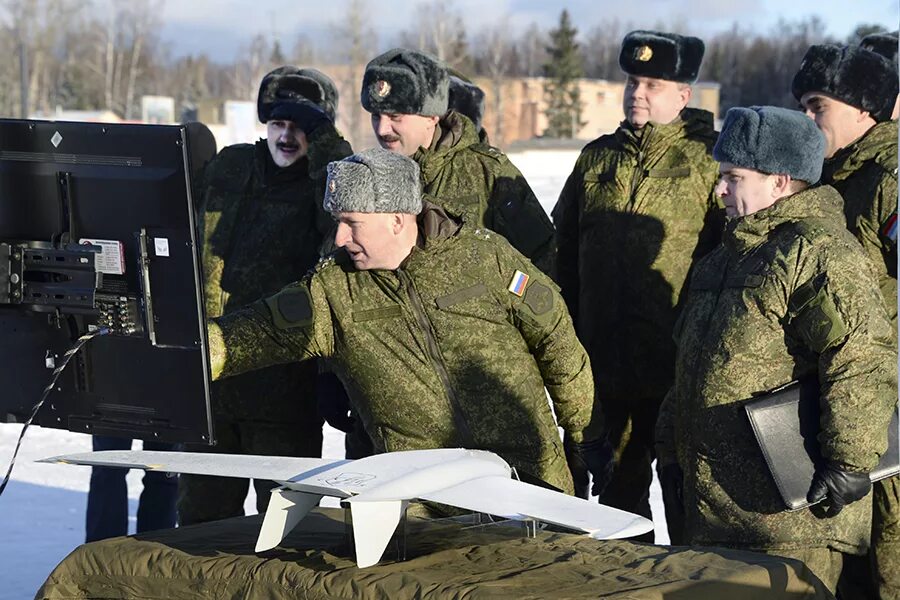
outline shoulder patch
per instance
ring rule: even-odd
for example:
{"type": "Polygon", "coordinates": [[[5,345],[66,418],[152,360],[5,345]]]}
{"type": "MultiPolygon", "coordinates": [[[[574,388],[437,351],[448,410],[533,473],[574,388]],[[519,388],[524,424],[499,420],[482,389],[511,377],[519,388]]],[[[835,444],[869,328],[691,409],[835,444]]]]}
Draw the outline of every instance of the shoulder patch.
{"type": "Polygon", "coordinates": [[[548,287],[539,282],[535,282],[527,288],[524,298],[524,302],[536,316],[540,316],[549,312],[553,309],[554,299],[552,290],[548,287]]]}
{"type": "Polygon", "coordinates": [[[284,289],[275,295],[264,299],[271,313],[274,325],[279,329],[285,329],[309,325],[312,321],[313,313],[311,296],[305,285],[294,285],[284,289]]]}

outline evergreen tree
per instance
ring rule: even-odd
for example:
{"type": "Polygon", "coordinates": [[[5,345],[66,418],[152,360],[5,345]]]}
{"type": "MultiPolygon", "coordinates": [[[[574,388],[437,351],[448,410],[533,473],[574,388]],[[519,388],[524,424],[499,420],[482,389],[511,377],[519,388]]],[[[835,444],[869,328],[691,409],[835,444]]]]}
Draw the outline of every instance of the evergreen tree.
{"type": "Polygon", "coordinates": [[[579,79],[583,74],[579,45],[575,41],[577,29],[572,26],[567,10],[563,10],[560,17],[558,28],[550,31],[550,44],[547,48],[548,62],[543,66],[544,74],[548,79],[544,85],[544,94],[548,105],[545,111],[548,121],[548,126],[543,136],[559,138],[574,138],[578,131],[584,124],[580,118],[582,105],[580,99],[579,79]]]}

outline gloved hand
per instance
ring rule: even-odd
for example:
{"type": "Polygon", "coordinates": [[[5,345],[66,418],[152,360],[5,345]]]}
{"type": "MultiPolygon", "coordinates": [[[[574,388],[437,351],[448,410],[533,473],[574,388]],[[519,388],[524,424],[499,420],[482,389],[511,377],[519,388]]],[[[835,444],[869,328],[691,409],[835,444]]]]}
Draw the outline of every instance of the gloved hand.
{"type": "Polygon", "coordinates": [[[271,109],[270,118],[274,120],[279,119],[290,120],[308,136],[324,124],[333,122],[321,107],[310,101],[301,99],[296,101],[278,103],[271,109]]]}
{"type": "Polygon", "coordinates": [[[329,425],[346,433],[352,432],[354,427],[355,419],[350,416],[350,400],[343,385],[334,373],[326,372],[318,374],[316,385],[316,394],[317,406],[319,413],[329,425]]]}
{"type": "Polygon", "coordinates": [[[846,471],[830,464],[817,468],[806,500],[811,503],[819,502],[827,497],[831,504],[826,516],[835,516],[843,510],[844,506],[864,498],[871,490],[872,486],[868,473],[859,473],[846,471]]]}
{"type": "Polygon", "coordinates": [[[584,462],[592,477],[591,494],[596,496],[601,494],[611,480],[615,464],[614,457],[614,451],[606,436],[594,440],[575,444],[578,454],[584,462]]]}

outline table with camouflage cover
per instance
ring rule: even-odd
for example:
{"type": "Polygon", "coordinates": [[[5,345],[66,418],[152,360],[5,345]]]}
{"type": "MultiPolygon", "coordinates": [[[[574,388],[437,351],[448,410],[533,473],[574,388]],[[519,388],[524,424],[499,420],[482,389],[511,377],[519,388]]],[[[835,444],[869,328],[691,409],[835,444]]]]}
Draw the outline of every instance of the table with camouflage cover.
{"type": "Polygon", "coordinates": [[[231,599],[245,598],[330,600],[356,598],[464,598],[468,599],[585,598],[653,599],[724,598],[735,600],[764,598],[805,599],[832,597],[802,563],[754,553],[708,548],[667,547],[618,541],[597,541],[580,535],[540,532],[533,539],[524,535],[522,526],[468,526],[455,522],[410,518],[406,526],[406,561],[396,562],[396,549],[389,548],[381,565],[359,570],[351,558],[342,510],[320,508],[311,513],[276,549],[256,555],[253,550],[261,521],[259,516],[245,517],[81,545],[56,567],[37,594],[37,599],[128,598],[231,599]]]}

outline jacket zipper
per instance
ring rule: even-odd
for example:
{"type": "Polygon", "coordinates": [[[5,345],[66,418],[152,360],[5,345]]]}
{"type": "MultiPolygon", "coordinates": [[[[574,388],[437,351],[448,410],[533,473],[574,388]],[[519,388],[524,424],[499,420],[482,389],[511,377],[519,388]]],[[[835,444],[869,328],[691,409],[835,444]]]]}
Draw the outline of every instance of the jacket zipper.
{"type": "Polygon", "coordinates": [[[464,418],[456,395],[451,385],[449,376],[436,340],[432,324],[426,313],[420,297],[410,276],[403,269],[398,269],[397,273],[403,283],[410,300],[411,306],[417,322],[425,337],[429,358],[443,385],[457,431],[463,442],[463,446],[470,447],[474,440],[469,427],[464,418]]]}
{"type": "Polygon", "coordinates": [[[649,144],[649,139],[653,133],[652,127],[642,138],[638,144],[637,161],[637,166],[633,173],[629,198],[629,210],[634,213],[636,198],[636,192],[640,182],[643,180],[643,175],[644,165],[643,167],[644,156],[643,149],[645,145],[649,144]]]}

